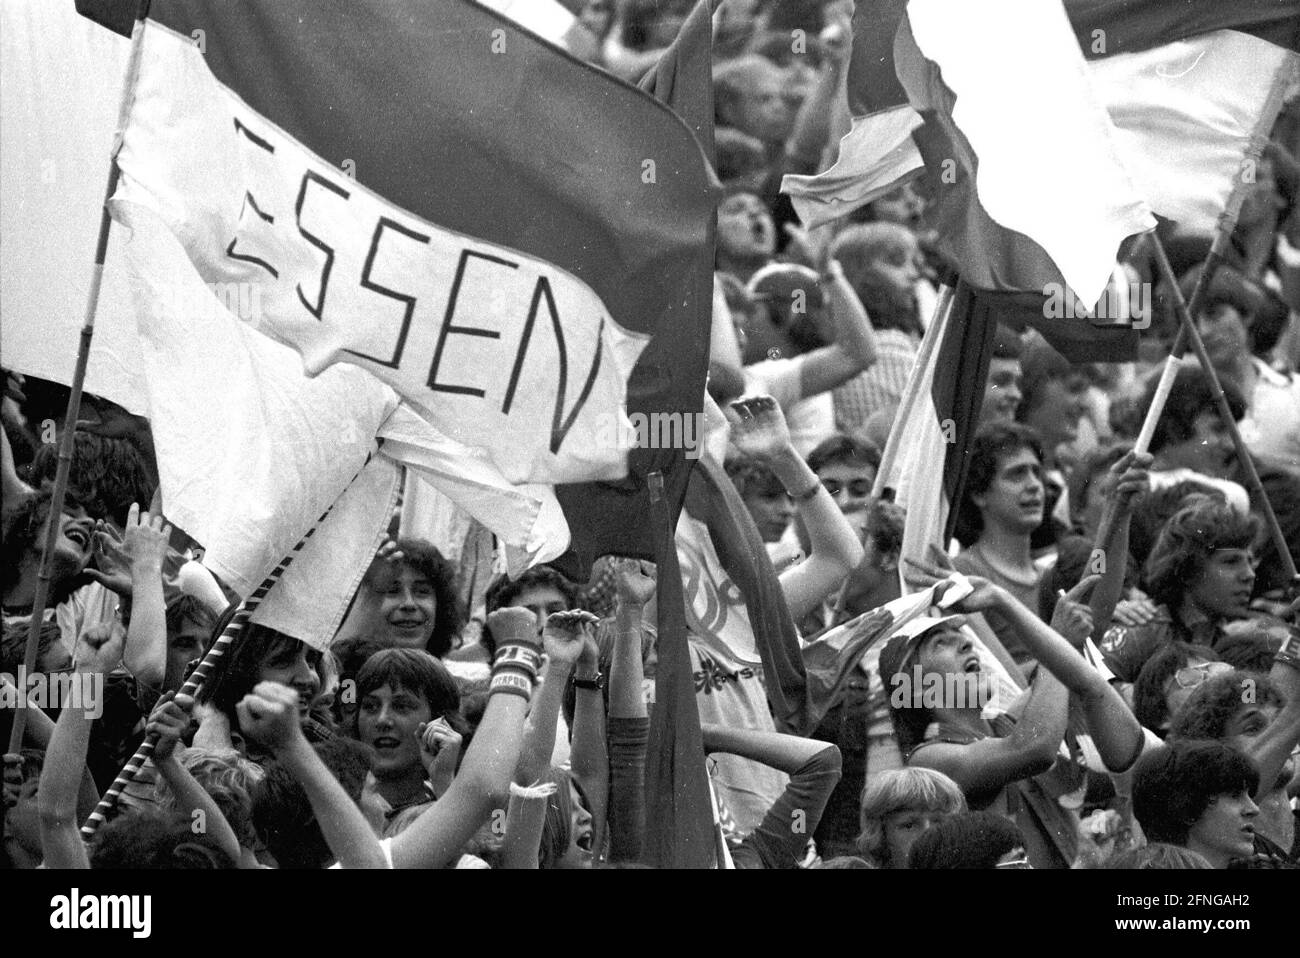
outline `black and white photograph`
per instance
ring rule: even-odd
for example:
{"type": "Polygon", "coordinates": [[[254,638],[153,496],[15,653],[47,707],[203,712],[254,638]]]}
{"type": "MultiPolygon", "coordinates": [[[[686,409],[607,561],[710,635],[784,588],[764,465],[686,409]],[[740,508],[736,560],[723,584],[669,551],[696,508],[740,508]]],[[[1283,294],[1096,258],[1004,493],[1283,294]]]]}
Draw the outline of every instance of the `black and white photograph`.
{"type": "Polygon", "coordinates": [[[1216,949],[1296,941],[1296,883],[1270,874],[1300,861],[1300,0],[0,0],[0,349],[2,866],[9,940],[216,948],[262,910],[306,923],[291,939],[336,946],[390,932],[526,936],[526,923],[625,943],[783,929],[810,949],[858,931],[924,951],[932,936],[1178,947],[1196,935],[1216,949]],[[356,870],[640,870],[601,881],[335,875],[356,870]],[[686,872],[737,870],[927,872],[795,879],[770,890],[686,872]]]}

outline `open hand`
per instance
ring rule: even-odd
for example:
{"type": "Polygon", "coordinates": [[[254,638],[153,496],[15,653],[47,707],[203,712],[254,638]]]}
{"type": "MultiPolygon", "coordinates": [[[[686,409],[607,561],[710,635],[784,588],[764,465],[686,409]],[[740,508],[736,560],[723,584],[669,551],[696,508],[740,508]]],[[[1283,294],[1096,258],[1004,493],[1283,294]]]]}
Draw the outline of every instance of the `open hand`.
{"type": "Polygon", "coordinates": [[[769,396],[758,396],[731,403],[732,415],[728,416],[732,423],[730,439],[733,445],[744,454],[760,461],[768,461],[791,448],[790,434],[783,414],[775,399],[769,396]]]}

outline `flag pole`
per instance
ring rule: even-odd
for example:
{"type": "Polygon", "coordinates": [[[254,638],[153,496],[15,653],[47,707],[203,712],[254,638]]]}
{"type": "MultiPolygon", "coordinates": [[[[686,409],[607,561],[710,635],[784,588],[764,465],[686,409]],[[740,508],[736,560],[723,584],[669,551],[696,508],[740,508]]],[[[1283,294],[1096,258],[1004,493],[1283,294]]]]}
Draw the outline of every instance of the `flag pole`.
{"type": "MultiPolygon", "coordinates": [[[[1170,286],[1180,322],[1180,327],[1161,373],[1153,398],[1135,444],[1135,452],[1146,453],[1156,426],[1162,414],[1183,356],[1189,343],[1189,336],[1195,334],[1194,325],[1182,322],[1185,315],[1194,318],[1213,277],[1224,261],[1245,195],[1246,178],[1238,176],[1218,223],[1210,251],[1190,296],[1185,304],[1159,237],[1154,230],[1147,234],[1152,241],[1158,268],[1170,286]]],[[[1243,170],[1257,166],[1292,79],[1288,66],[1284,64],[1278,68],[1243,160],[1243,170]]],[[[1114,519],[1109,508],[1102,516],[1092,554],[1109,549],[1114,519]]],[[[1234,422],[1228,414],[1226,418],[1235,440],[1239,438],[1234,422]]],[[[1286,549],[1281,552],[1286,557],[1292,580],[1296,574],[1286,549]]],[[[1213,372],[1202,358],[1216,390],[1220,388],[1213,372]]],[[[1249,475],[1259,481],[1252,464],[1244,461],[1249,475]]],[[[1270,507],[1264,499],[1274,530],[1277,526],[1270,507]]]]}
{"type": "MultiPolygon", "coordinates": [[[[249,596],[241,602],[218,638],[196,666],[177,694],[194,698],[245,631],[252,616],[265,597],[278,581],[318,528],[326,520],[334,506],[333,502],[292,549],[249,596]]],[[[159,735],[149,734],[123,768],[81,828],[82,840],[89,841],[118,804],[122,793],[153,754],[159,735]]]]}
{"type": "MultiPolygon", "coordinates": [[[[49,597],[55,551],[62,532],[62,519],[74,450],[75,430],[79,415],[112,221],[107,204],[116,189],[120,176],[117,158],[139,75],[144,33],[144,21],[141,17],[135,23],[116,132],[110,155],[110,167],[102,208],[91,279],[63,429],[60,438],[47,527],[33,600],[32,612],[24,654],[25,675],[34,674],[37,664],[40,633],[49,597]]],[[[27,722],[27,703],[25,695],[18,695],[7,752],[16,753],[20,751],[27,722]]]]}
{"type": "Polygon", "coordinates": [[[1209,381],[1219,414],[1231,436],[1237,457],[1245,474],[1247,488],[1257,502],[1278,553],[1288,582],[1294,590],[1297,572],[1287,541],[1268,498],[1257,470],[1238,428],[1217,373],[1212,365],[1200,334],[1176,284],[1174,273],[1160,239],[1154,236],[1154,249],[1159,270],[1172,287],[1175,308],[1182,326],[1182,333],[1190,342],[1209,381]]]}

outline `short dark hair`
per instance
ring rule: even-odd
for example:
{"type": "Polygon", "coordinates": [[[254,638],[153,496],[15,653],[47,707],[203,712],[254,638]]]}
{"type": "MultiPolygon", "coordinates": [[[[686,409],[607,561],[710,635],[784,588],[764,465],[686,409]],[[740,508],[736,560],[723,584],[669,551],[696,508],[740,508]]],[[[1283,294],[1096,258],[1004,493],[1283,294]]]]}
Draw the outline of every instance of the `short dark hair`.
{"type": "MultiPolygon", "coordinates": [[[[1186,366],[1177,371],[1162,414],[1154,429],[1149,449],[1153,454],[1158,453],[1167,446],[1193,438],[1195,419],[1204,412],[1218,413],[1218,407],[1208,374],[1198,366],[1186,366]]],[[[1246,412],[1246,404],[1237,386],[1230,380],[1220,379],[1220,383],[1234,420],[1240,421],[1246,412]]],[[[1152,408],[1159,377],[1152,377],[1144,393],[1143,409],[1152,408]]]]}
{"type": "Polygon", "coordinates": [[[97,831],[89,853],[90,867],[97,869],[235,869],[236,863],[209,835],[193,832],[191,815],[178,811],[165,811],[149,806],[131,809],[106,823],[97,831]]]}
{"type": "Polygon", "coordinates": [[[809,453],[806,458],[809,468],[816,472],[827,465],[838,464],[869,466],[877,470],[881,462],[881,451],[874,443],[843,433],[836,433],[819,442],[809,453]]]}
{"type": "Polygon", "coordinates": [[[1024,847],[1025,841],[1019,828],[1004,816],[986,811],[961,812],[949,816],[920,835],[913,844],[909,855],[908,868],[915,870],[956,869],[990,869],[996,866],[998,859],[1018,847],[1024,847]]]}
{"type": "Polygon", "coordinates": [[[1147,558],[1144,571],[1146,590],[1154,601],[1174,611],[1182,602],[1187,590],[1194,587],[1215,550],[1227,548],[1247,549],[1256,544],[1260,529],[1260,520],[1252,514],[1241,515],[1230,507],[1211,499],[1203,499],[1182,508],[1169,519],[1147,558]]]}
{"type": "Polygon", "coordinates": [[[1142,725],[1163,738],[1167,733],[1162,727],[1166,721],[1172,719],[1167,710],[1165,684],[1194,657],[1212,661],[1218,660],[1218,655],[1208,647],[1196,646],[1180,642],[1173,642],[1162,647],[1144,663],[1133,685],[1133,709],[1135,716],[1142,725]]]}
{"type": "Polygon", "coordinates": [[[1132,795],[1134,814],[1148,840],[1185,846],[1191,828],[1218,797],[1255,793],[1259,783],[1258,773],[1249,759],[1233,748],[1219,741],[1199,740],[1176,740],[1144,754],[1134,768],[1132,795]]]}
{"type": "MultiPolygon", "coordinates": [[[[230,719],[234,728],[238,728],[235,706],[256,686],[262,669],[268,661],[302,643],[294,637],[264,626],[248,623],[243,634],[236,640],[220,666],[197,694],[201,702],[209,703],[222,712],[230,719]]],[[[323,655],[319,650],[307,647],[307,660],[319,674],[323,655]]],[[[214,629],[209,649],[221,635],[221,631],[214,629]]]]}
{"type": "Polygon", "coordinates": [[[1219,740],[1225,737],[1228,723],[1243,707],[1243,691],[1252,690],[1255,704],[1281,706],[1286,702],[1277,688],[1266,674],[1234,670],[1208,678],[1195,689],[1182,708],[1173,718],[1170,737],[1176,739],[1190,739],[1219,740]]]}
{"type": "Polygon", "coordinates": [[[983,520],[979,509],[974,502],[974,497],[987,491],[996,477],[1001,459],[1021,449],[1029,449],[1041,463],[1043,456],[1042,444],[1034,431],[1022,425],[997,422],[985,424],[977,431],[970,446],[968,471],[959,509],[956,536],[964,546],[975,543],[983,529],[983,520]]]}
{"type": "Polygon", "coordinates": [[[386,648],[372,654],[358,670],[356,680],[358,699],[379,688],[387,686],[404,689],[423,697],[435,719],[459,712],[460,696],[456,683],[444,664],[430,653],[418,649],[402,648],[386,648]]]}
{"type": "MultiPolygon", "coordinates": [[[[529,568],[513,580],[503,576],[499,578],[488,588],[485,598],[486,613],[511,606],[519,596],[531,589],[541,587],[555,588],[564,598],[569,609],[579,608],[579,593],[577,585],[553,567],[544,564],[529,568]]],[[[495,655],[496,643],[489,627],[484,625],[479,638],[491,658],[495,655]]]]}
{"type": "Polygon", "coordinates": [[[183,593],[173,597],[166,607],[165,614],[165,625],[169,633],[178,631],[187,619],[207,628],[211,631],[217,623],[218,615],[196,597],[187,593],[183,593]]]}

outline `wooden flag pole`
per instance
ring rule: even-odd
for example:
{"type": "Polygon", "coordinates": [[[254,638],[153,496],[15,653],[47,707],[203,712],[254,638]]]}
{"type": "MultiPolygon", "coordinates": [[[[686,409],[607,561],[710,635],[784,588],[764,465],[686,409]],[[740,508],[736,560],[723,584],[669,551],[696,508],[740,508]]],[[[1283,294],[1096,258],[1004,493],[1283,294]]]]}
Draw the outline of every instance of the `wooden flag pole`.
{"type": "MultiPolygon", "coordinates": [[[[1170,285],[1180,326],[1135,445],[1135,451],[1145,453],[1168,398],[1176,373],[1191,337],[1194,346],[1200,341],[1193,324],[1185,321],[1186,317],[1194,317],[1214,275],[1224,260],[1245,196],[1246,179],[1244,175],[1237,178],[1218,223],[1210,251],[1190,297],[1185,304],[1159,237],[1154,231],[1146,235],[1152,242],[1160,272],[1170,285]]],[[[1273,80],[1250,145],[1243,159],[1243,174],[1250,164],[1258,164],[1269,136],[1269,132],[1281,108],[1284,96],[1293,81],[1289,66],[1280,66],[1273,80]]],[[[1102,516],[1093,555],[1109,548],[1114,518],[1109,508],[1102,516]]],[[[1198,347],[1198,356],[1212,379],[1213,387],[1222,395],[1215,372],[1208,366],[1203,347],[1198,347]]],[[[1240,437],[1224,402],[1220,407],[1236,442],[1240,437]]],[[[1271,507],[1260,491],[1273,530],[1278,528],[1271,507]]],[[[1252,463],[1243,457],[1243,464],[1254,481],[1259,482],[1252,463]]],[[[1293,581],[1296,573],[1284,547],[1282,551],[1293,581]]],[[[1238,458],[1244,456],[1239,445],[1238,458]]]]}
{"type": "Polygon", "coordinates": [[[1245,474],[1247,488],[1258,504],[1277,550],[1288,581],[1294,585],[1297,573],[1286,539],[1267,496],[1257,470],[1238,428],[1217,373],[1212,365],[1199,332],[1176,284],[1176,279],[1160,239],[1154,236],[1154,249],[1159,270],[1172,286],[1175,308],[1182,326],[1182,331],[1192,346],[1202,367],[1210,381],[1211,389],[1220,415],[1231,436],[1238,460],[1245,474]]]}
{"type": "MultiPolygon", "coordinates": [[[[1134,446],[1134,452],[1147,453],[1155,428],[1162,414],[1188,344],[1188,335],[1181,321],[1183,313],[1178,311],[1179,329],[1164,365],[1152,400],[1134,446]]],[[[1232,216],[1227,215],[1221,220],[1209,253],[1189,299],[1183,306],[1181,292],[1173,280],[1169,281],[1174,291],[1176,312],[1181,306],[1187,315],[1194,316],[1199,308],[1211,281],[1224,259],[1235,224],[1236,215],[1233,209],[1232,216]]],[[[1114,531],[1115,515],[1113,508],[1107,508],[1101,517],[1094,544],[1093,555],[1109,551],[1114,531]]],[[[1156,252],[1157,261],[1166,254],[1157,235],[1153,232],[1146,234],[1156,252]]]]}
{"type": "MultiPolygon", "coordinates": [[[[74,450],[75,430],[79,415],[112,221],[107,204],[116,189],[120,176],[117,158],[139,75],[145,25],[142,17],[135,23],[116,132],[110,155],[110,168],[103,203],[90,285],[58,455],[47,528],[33,601],[32,612],[24,654],[25,675],[35,673],[38,658],[39,638],[48,601],[55,553],[62,531],[62,519],[74,450]]],[[[18,695],[7,751],[14,754],[20,751],[27,721],[26,695],[18,695]]]]}

